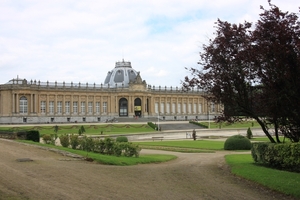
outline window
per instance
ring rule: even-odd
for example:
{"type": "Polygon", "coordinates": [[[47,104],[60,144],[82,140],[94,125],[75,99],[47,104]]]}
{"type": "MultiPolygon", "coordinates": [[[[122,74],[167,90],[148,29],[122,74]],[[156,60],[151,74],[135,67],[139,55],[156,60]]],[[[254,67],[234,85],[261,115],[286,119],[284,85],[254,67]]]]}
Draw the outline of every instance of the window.
{"type": "Polygon", "coordinates": [[[93,102],[88,102],[88,113],[91,114],[92,114],[93,110],[93,102]]]}
{"type": "Polygon", "coordinates": [[[49,104],[49,113],[52,114],[54,113],[54,101],[50,101],[49,104]]]}
{"type": "Polygon", "coordinates": [[[66,101],[65,104],[65,112],[66,114],[70,114],[70,101],[66,101]]]}
{"type": "Polygon", "coordinates": [[[24,96],[23,95],[20,99],[19,106],[19,110],[21,111],[18,111],[22,114],[23,113],[24,114],[28,112],[28,102],[26,97],[24,96]]]}
{"type": "Polygon", "coordinates": [[[99,114],[100,112],[100,102],[96,102],[96,113],[99,114]]]}
{"type": "Polygon", "coordinates": [[[214,113],[215,111],[215,105],[212,101],[211,103],[211,112],[214,113]]]}
{"type": "Polygon", "coordinates": [[[107,102],[103,102],[103,112],[106,113],[107,113],[107,102]]]}
{"type": "Polygon", "coordinates": [[[186,105],[188,104],[184,103],[183,106],[183,113],[186,113],[186,105]]]}
{"type": "Polygon", "coordinates": [[[85,102],[81,102],[81,113],[84,114],[85,114],[86,109],[86,105],[85,102]]]}
{"type": "Polygon", "coordinates": [[[193,108],[193,113],[196,113],[197,111],[197,104],[195,102],[193,108]]]}
{"type": "Polygon", "coordinates": [[[181,113],[181,104],[179,102],[177,105],[177,113],[181,113]]]}
{"type": "Polygon", "coordinates": [[[155,103],[155,113],[158,114],[159,113],[158,108],[158,103],[155,103]]]}
{"type": "Polygon", "coordinates": [[[198,113],[202,113],[202,104],[199,104],[198,111],[198,113]]]}
{"type": "Polygon", "coordinates": [[[58,101],[57,104],[57,113],[60,114],[62,113],[62,101],[58,101]]]}
{"type": "Polygon", "coordinates": [[[170,103],[167,103],[166,108],[166,113],[168,113],[169,115],[170,111],[170,103]]]}
{"type": "Polygon", "coordinates": [[[46,101],[41,101],[41,113],[45,114],[46,112],[46,101]]]}
{"type": "Polygon", "coordinates": [[[161,103],[160,107],[160,111],[161,113],[165,113],[164,108],[164,103],[161,103]]]}
{"type": "Polygon", "coordinates": [[[191,114],[192,112],[192,104],[190,102],[188,105],[188,113],[191,114]]]}
{"type": "Polygon", "coordinates": [[[176,109],[174,108],[176,108],[176,104],[174,103],[172,103],[172,113],[176,113],[176,109]]]}
{"type": "Polygon", "coordinates": [[[74,102],[73,103],[73,113],[76,114],[78,113],[78,102],[76,101],[74,102]]]}

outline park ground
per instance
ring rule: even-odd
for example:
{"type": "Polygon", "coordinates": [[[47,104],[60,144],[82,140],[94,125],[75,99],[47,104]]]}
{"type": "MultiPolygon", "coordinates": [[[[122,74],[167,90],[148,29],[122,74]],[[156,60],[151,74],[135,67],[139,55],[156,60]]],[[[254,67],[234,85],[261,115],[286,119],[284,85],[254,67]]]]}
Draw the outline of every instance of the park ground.
{"type": "Polygon", "coordinates": [[[186,153],[170,152],[154,150],[142,150],[141,154],[168,154],[177,155],[177,159],[169,162],[157,164],[145,164],[133,166],[115,166],[103,165],[70,157],[34,146],[21,143],[11,140],[0,139],[0,144],[1,148],[0,155],[0,199],[11,199],[15,200],[24,199],[28,199],[32,200],[39,199],[146,199],[233,199],[294,199],[292,198],[265,188],[257,184],[232,175],[229,168],[225,163],[224,156],[233,152],[225,151],[218,151],[214,153],[186,153]]]}

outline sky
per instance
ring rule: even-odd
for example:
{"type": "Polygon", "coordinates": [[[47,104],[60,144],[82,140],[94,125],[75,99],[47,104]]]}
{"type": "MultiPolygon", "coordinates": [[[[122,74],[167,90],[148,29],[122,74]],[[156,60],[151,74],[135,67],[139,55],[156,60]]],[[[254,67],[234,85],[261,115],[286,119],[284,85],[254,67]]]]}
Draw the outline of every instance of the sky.
{"type": "MultiPolygon", "coordinates": [[[[149,85],[155,86],[180,87],[183,80],[189,73],[186,68],[198,68],[199,54],[202,50],[202,46],[214,37],[215,23],[218,19],[232,23],[256,22],[262,12],[260,5],[269,10],[268,0],[213,0],[209,1],[201,0],[99,0],[0,0],[0,84],[5,84],[11,79],[19,77],[28,81],[33,80],[39,81],[99,84],[103,83],[108,72],[114,68],[117,61],[130,61],[133,69],[140,72],[141,77],[149,85]]],[[[298,13],[300,4],[298,0],[271,0],[283,11],[298,13]]]]}

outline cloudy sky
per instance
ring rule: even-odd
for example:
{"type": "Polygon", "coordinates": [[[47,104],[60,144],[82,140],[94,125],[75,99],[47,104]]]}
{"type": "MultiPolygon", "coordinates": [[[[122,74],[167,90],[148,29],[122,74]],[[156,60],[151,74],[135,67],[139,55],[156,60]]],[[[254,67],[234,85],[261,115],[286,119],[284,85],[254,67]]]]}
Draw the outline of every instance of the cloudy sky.
{"type": "MultiPolygon", "coordinates": [[[[208,39],[213,37],[214,23],[218,18],[233,23],[241,23],[245,20],[255,22],[261,12],[260,4],[269,9],[267,0],[153,0],[84,0],[0,0],[0,84],[3,84],[16,77],[40,81],[60,82],[103,83],[107,73],[115,67],[115,61],[131,61],[133,69],[140,71],[142,79],[146,80],[147,84],[158,86],[180,86],[180,83],[188,73],[184,67],[198,67],[199,53],[203,44],[207,44],[208,39]]],[[[272,0],[272,3],[278,6],[284,11],[297,12],[300,5],[299,0],[272,0]]]]}

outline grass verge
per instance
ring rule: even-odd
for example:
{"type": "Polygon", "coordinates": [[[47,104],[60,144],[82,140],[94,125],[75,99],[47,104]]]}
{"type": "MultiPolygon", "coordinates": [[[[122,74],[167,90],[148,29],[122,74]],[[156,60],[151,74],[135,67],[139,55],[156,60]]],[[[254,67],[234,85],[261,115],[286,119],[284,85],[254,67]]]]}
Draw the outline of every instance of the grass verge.
{"type": "Polygon", "coordinates": [[[56,149],[64,151],[83,156],[84,157],[91,158],[95,161],[102,164],[111,165],[115,165],[124,166],[141,164],[156,163],[165,162],[176,159],[177,157],[173,155],[154,154],[144,155],[143,154],[138,157],[127,157],[123,156],[117,157],[115,156],[105,155],[97,153],[88,152],[80,150],[76,150],[69,148],[65,148],[61,146],[56,146],[38,143],[30,141],[24,140],[17,140],[20,142],[34,145],[39,146],[56,149]]]}
{"type": "Polygon", "coordinates": [[[224,148],[224,141],[220,141],[200,140],[192,141],[194,140],[190,140],[186,141],[158,141],[154,142],[150,141],[142,142],[133,142],[144,148],[149,148],[153,149],[154,147],[159,148],[157,147],[163,148],[161,147],[167,148],[167,147],[171,149],[179,149],[179,148],[183,149],[187,149],[202,150],[202,151],[209,150],[214,150],[212,151],[219,150],[223,150],[224,148]]]}
{"type": "Polygon", "coordinates": [[[260,184],[269,188],[280,192],[289,195],[291,195],[297,198],[300,198],[300,173],[296,173],[278,170],[273,169],[262,166],[255,164],[250,154],[240,154],[238,155],[225,155],[226,162],[227,162],[231,168],[231,172],[236,175],[242,177],[260,184]]]}

